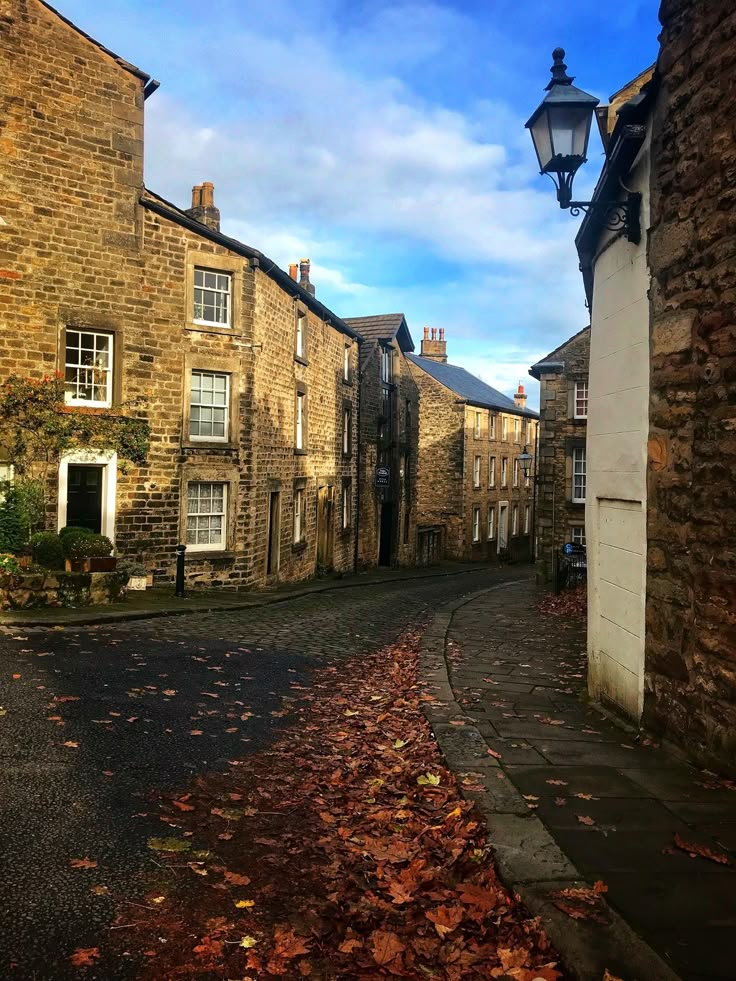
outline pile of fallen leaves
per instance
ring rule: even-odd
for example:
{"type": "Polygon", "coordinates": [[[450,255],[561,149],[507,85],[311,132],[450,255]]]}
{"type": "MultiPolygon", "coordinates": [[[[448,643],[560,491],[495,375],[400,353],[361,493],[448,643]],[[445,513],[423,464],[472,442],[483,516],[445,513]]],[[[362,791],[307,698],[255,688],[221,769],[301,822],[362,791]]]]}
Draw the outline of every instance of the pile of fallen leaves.
{"type": "MultiPolygon", "coordinates": [[[[562,976],[543,930],[496,877],[486,830],[460,794],[453,775],[441,765],[438,749],[419,707],[423,695],[416,682],[418,635],[410,634],[389,649],[318,671],[309,690],[294,685],[288,704],[294,721],[271,750],[227,763],[219,773],[202,777],[176,795],[156,800],[166,832],[148,842],[153,859],[137,905],[128,904],[113,927],[127,954],[141,959],[141,976],[153,978],[289,978],[342,979],[397,977],[447,979],[513,978],[517,981],[554,981],[562,976]]],[[[84,951],[81,963],[94,963],[94,953],[84,951]]]]}
{"type": "Polygon", "coordinates": [[[585,620],[587,616],[587,586],[583,584],[573,589],[564,591],[558,594],[552,593],[545,595],[537,607],[542,615],[561,617],[570,617],[585,620]]]}

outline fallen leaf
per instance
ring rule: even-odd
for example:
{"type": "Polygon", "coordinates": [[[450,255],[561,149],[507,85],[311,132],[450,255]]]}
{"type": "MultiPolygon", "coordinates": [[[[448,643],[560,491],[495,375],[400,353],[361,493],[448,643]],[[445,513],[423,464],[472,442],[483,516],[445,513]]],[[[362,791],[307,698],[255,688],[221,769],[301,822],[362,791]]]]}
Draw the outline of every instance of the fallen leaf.
{"type": "Polygon", "coordinates": [[[251,900],[242,899],[234,901],[234,906],[239,909],[253,908],[255,905],[255,901],[251,900]]]}
{"type": "Polygon", "coordinates": [[[461,906],[452,906],[442,905],[432,910],[426,911],[425,915],[434,925],[439,936],[443,938],[457,928],[462,920],[465,912],[461,906]]]}
{"type": "Polygon", "coordinates": [[[97,867],[97,862],[85,857],[80,859],[70,859],[70,866],[73,868],[92,869],[97,867]]]}
{"type": "Polygon", "coordinates": [[[292,927],[288,925],[276,925],[274,932],[274,952],[276,956],[285,959],[290,959],[309,952],[304,939],[297,935],[292,927]]]}
{"type": "Polygon", "coordinates": [[[251,880],[248,876],[226,870],[223,872],[223,876],[231,885],[238,886],[246,886],[250,884],[251,880]]]}
{"type": "Polygon", "coordinates": [[[338,950],[343,953],[350,954],[356,949],[362,947],[362,940],[355,938],[347,938],[338,948],[338,950]]]}
{"type": "Polygon", "coordinates": [[[438,786],[440,783],[440,777],[437,775],[431,773],[427,773],[422,775],[417,778],[417,785],[425,785],[438,786]]]}
{"type": "Polygon", "coordinates": [[[172,801],[174,807],[178,809],[183,812],[190,812],[194,810],[194,806],[180,800],[172,801]]]}
{"type": "Polygon", "coordinates": [[[78,948],[69,958],[73,966],[78,967],[85,967],[93,965],[100,955],[99,948],[95,947],[93,948],[78,948]]]}
{"type": "Polygon", "coordinates": [[[147,844],[150,849],[160,851],[181,852],[190,850],[192,846],[191,842],[186,840],[174,837],[158,838],[149,838],[147,844]]]}
{"type": "Polygon", "coordinates": [[[245,936],[241,938],[238,946],[245,949],[249,949],[257,945],[257,941],[254,937],[250,936],[245,936]]]}
{"type": "Polygon", "coordinates": [[[493,757],[497,759],[502,759],[502,755],[491,748],[488,748],[486,752],[493,757]]]}
{"type": "Polygon", "coordinates": [[[578,822],[587,826],[591,826],[595,824],[594,820],[588,816],[583,816],[577,815],[578,822]]]}
{"type": "Polygon", "coordinates": [[[717,852],[707,846],[697,843],[685,841],[677,832],[674,837],[674,845],[678,848],[688,853],[691,857],[696,856],[707,859],[716,863],[728,866],[733,866],[733,861],[729,856],[721,852],[717,852]]]}
{"type": "Polygon", "coordinates": [[[62,744],[62,745],[66,747],[73,748],[78,748],[79,744],[78,742],[70,740],[66,741],[62,744]]]}
{"type": "Polygon", "coordinates": [[[545,782],[550,785],[559,786],[567,786],[567,781],[562,780],[558,779],[547,779],[545,782]]]}
{"type": "Polygon", "coordinates": [[[385,965],[394,959],[406,949],[405,946],[394,932],[375,929],[370,935],[370,939],[372,944],[372,952],[374,960],[380,965],[385,965]]]}

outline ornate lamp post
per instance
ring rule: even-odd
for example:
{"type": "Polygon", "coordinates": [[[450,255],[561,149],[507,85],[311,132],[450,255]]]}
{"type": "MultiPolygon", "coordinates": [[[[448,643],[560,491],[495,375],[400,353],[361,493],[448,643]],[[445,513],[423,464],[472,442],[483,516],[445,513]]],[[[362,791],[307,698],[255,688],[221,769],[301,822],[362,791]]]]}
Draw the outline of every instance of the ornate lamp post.
{"type": "Polygon", "coordinates": [[[530,131],[540,168],[540,173],[550,176],[557,190],[557,198],[562,209],[569,209],[572,216],[597,211],[606,227],[613,231],[623,229],[629,241],[638,243],[640,239],[640,194],[627,191],[627,196],[619,201],[572,201],[572,185],[576,172],[587,159],[587,151],[593,114],[599,103],[598,99],[573,85],[574,78],[567,75],[567,67],[564,63],[565,50],[557,47],[553,53],[552,78],[546,87],[548,93],[525,125],[530,131]]]}

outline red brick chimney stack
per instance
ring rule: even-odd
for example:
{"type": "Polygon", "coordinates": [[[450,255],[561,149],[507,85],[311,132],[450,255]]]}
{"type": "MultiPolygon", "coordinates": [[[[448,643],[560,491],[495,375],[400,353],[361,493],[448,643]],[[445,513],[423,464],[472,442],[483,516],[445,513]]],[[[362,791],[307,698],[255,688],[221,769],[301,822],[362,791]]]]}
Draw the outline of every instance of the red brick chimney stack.
{"type": "Polygon", "coordinates": [[[289,263],[289,274],[291,278],[295,281],[297,280],[297,276],[298,264],[296,263],[289,263]]]}
{"type": "Polygon", "coordinates": [[[424,327],[424,335],[421,344],[421,356],[438,362],[447,363],[445,332],[444,328],[439,328],[439,338],[437,328],[432,328],[424,327]]]}
{"type": "Polygon", "coordinates": [[[311,264],[310,259],[306,258],[301,259],[299,264],[300,274],[299,285],[313,296],[315,295],[315,288],[310,281],[310,272],[311,264]]]}
{"type": "Polygon", "coordinates": [[[214,204],[214,186],[212,182],[204,182],[192,188],[192,207],[186,210],[186,214],[215,231],[220,232],[220,211],[214,204]]]}
{"type": "Polygon", "coordinates": [[[514,396],[514,401],[517,406],[521,408],[525,408],[526,406],[527,396],[524,389],[524,385],[520,382],[519,382],[517,391],[514,396]]]}

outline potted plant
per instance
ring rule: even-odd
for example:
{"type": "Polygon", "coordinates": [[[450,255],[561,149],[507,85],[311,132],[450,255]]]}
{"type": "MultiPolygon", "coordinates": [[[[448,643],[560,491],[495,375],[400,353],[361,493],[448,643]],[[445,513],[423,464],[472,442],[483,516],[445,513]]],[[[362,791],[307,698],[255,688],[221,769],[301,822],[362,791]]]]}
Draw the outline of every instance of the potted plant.
{"type": "Polygon", "coordinates": [[[98,572],[113,571],[116,566],[116,559],[111,554],[114,544],[105,536],[87,532],[83,533],[67,534],[63,540],[67,571],[98,572]]]}
{"type": "Polygon", "coordinates": [[[127,589],[137,591],[143,591],[147,588],[148,582],[147,572],[144,564],[133,562],[127,562],[120,565],[120,571],[128,575],[127,589]]]}

